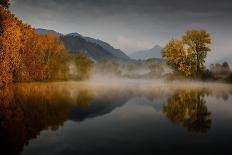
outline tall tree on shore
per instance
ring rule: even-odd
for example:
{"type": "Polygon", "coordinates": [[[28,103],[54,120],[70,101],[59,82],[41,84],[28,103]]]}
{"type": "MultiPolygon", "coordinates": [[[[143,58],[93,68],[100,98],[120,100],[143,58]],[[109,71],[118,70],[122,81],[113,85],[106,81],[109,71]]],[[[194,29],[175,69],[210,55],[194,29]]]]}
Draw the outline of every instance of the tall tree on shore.
{"type": "Polygon", "coordinates": [[[164,58],[165,56],[166,60],[166,63],[173,69],[175,73],[180,73],[185,76],[190,77],[188,76],[193,76],[195,71],[194,70],[195,63],[193,58],[192,55],[189,54],[189,50],[184,48],[184,44],[182,40],[180,40],[172,39],[165,47],[162,53],[164,58]]]}
{"type": "Polygon", "coordinates": [[[187,31],[183,37],[182,38],[182,39],[185,44],[189,48],[191,53],[193,57],[196,62],[196,74],[198,78],[200,74],[201,73],[205,66],[204,67],[205,59],[206,57],[208,52],[211,51],[211,50],[208,45],[211,44],[211,40],[210,35],[206,30],[190,30],[192,31],[187,31]]]}
{"type": "Polygon", "coordinates": [[[203,71],[205,67],[204,65],[207,54],[210,50],[209,46],[208,46],[211,42],[210,34],[207,31],[203,30],[190,30],[192,31],[187,31],[184,35],[180,40],[173,39],[169,41],[169,42],[165,47],[162,52],[163,57],[166,58],[166,61],[168,65],[172,67],[175,71],[180,73],[188,77],[199,77],[201,72],[203,71]]]}

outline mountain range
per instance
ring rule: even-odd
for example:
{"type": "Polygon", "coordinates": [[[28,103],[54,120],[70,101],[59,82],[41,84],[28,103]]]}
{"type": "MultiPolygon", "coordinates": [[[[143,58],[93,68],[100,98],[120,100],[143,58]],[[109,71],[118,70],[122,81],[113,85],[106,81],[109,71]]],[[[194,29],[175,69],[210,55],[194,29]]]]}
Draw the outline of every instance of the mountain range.
{"type": "Polygon", "coordinates": [[[77,33],[70,33],[65,35],[61,33],[60,33],[53,30],[42,29],[40,28],[35,30],[39,33],[43,35],[48,33],[48,32],[52,33],[57,36],[59,36],[64,43],[65,47],[72,53],[84,53],[91,57],[93,59],[97,61],[101,61],[100,60],[105,58],[115,60],[122,60],[127,61],[131,59],[123,52],[119,49],[115,49],[114,47],[107,43],[98,39],[96,39],[89,37],[82,36],[81,34],[77,33]]]}
{"type": "Polygon", "coordinates": [[[133,53],[129,55],[132,59],[141,60],[145,60],[151,58],[155,58],[162,59],[162,57],[161,52],[163,48],[161,46],[157,45],[155,46],[151,49],[142,51],[138,51],[133,53]]]}

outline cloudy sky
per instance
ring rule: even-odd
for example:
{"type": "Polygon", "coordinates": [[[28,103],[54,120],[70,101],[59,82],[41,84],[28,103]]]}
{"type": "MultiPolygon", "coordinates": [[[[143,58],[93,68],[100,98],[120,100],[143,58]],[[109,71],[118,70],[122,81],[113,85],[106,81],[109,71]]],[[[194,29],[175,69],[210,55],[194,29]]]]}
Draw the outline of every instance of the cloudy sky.
{"type": "Polygon", "coordinates": [[[208,30],[211,33],[213,42],[212,46],[212,51],[209,56],[208,61],[209,62],[220,60],[224,58],[232,57],[232,0],[219,0],[215,1],[211,0],[131,0],[11,0],[11,10],[22,20],[38,28],[43,28],[52,29],[65,34],[72,32],[77,32],[83,35],[100,39],[108,42],[117,48],[121,49],[127,53],[131,53],[135,51],[152,48],[152,47],[157,44],[164,46],[170,38],[179,37],[187,30],[195,28],[200,29],[200,28],[208,30]]]}

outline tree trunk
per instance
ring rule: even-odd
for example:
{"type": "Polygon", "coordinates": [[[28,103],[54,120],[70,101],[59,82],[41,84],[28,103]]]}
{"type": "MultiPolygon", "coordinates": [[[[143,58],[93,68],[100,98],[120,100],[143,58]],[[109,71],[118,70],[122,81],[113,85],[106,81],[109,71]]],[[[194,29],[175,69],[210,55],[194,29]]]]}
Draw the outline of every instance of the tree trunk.
{"type": "Polygon", "coordinates": [[[197,67],[196,74],[197,78],[199,78],[200,66],[200,64],[199,55],[197,51],[197,67]]]}

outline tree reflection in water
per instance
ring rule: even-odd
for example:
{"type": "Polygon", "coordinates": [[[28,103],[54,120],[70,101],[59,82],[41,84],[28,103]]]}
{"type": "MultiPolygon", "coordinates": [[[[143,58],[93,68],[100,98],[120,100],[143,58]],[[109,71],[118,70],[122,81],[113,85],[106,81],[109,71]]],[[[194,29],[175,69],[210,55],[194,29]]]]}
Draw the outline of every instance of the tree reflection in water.
{"type": "Polygon", "coordinates": [[[72,102],[72,98],[66,88],[58,87],[53,85],[37,84],[33,85],[29,85],[17,86],[10,86],[0,89],[0,144],[3,152],[8,152],[8,154],[21,154],[24,145],[28,144],[29,140],[36,138],[42,130],[50,129],[51,130],[55,130],[63,125],[64,122],[68,119],[70,111],[73,105],[80,104],[79,108],[85,106],[84,104],[89,105],[89,103],[93,98],[92,93],[84,89],[80,91],[75,94],[76,98],[75,103],[70,103],[72,102]]]}
{"type": "Polygon", "coordinates": [[[210,119],[211,113],[208,111],[205,99],[206,94],[207,96],[209,92],[206,90],[181,90],[168,99],[168,103],[164,106],[163,111],[163,112],[167,117],[169,119],[174,123],[178,123],[182,125],[183,127],[187,128],[189,132],[205,133],[210,129],[211,125],[211,117],[210,119]]]}
{"type": "Polygon", "coordinates": [[[151,106],[159,110],[163,108],[164,115],[173,122],[180,124],[191,132],[204,133],[210,129],[211,125],[211,114],[208,110],[206,104],[205,96],[209,94],[225,100],[229,99],[225,95],[230,96],[231,90],[209,92],[208,89],[191,89],[187,90],[173,89],[173,90],[168,87],[163,88],[163,90],[159,88],[141,89],[127,88],[127,89],[115,87],[102,87],[102,85],[92,86],[88,84],[80,83],[75,83],[69,82],[71,83],[29,84],[23,84],[11,86],[0,89],[0,144],[3,152],[8,152],[8,154],[20,154],[22,151],[24,146],[29,143],[29,140],[37,138],[41,131],[49,129],[50,130],[55,130],[60,127],[62,127],[64,122],[67,120],[78,122],[104,115],[112,112],[117,107],[122,106],[133,98],[145,98],[151,102],[143,104],[144,107],[151,106]]]}

